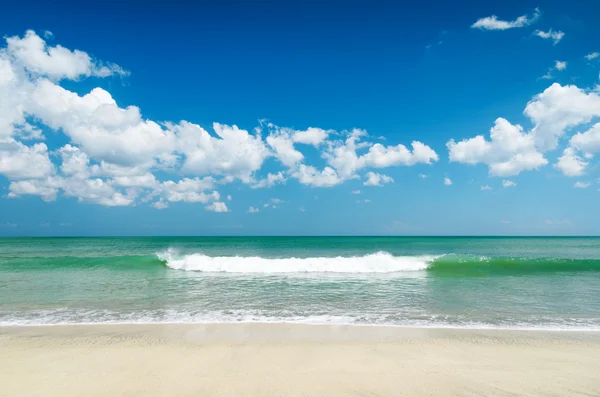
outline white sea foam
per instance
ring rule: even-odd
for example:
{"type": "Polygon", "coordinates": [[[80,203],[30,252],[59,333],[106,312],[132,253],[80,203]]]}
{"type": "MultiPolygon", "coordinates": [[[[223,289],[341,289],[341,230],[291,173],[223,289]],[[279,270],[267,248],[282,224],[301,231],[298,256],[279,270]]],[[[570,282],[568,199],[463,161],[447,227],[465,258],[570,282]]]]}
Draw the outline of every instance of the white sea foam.
{"type": "Polygon", "coordinates": [[[394,256],[386,252],[379,252],[363,256],[343,257],[280,258],[244,257],[237,256],[229,257],[213,257],[198,253],[183,255],[178,255],[174,250],[169,250],[157,254],[160,260],[165,261],[167,266],[173,269],[189,271],[232,273],[378,273],[387,273],[421,271],[427,269],[430,263],[438,257],[435,256],[394,256]]]}
{"type": "Polygon", "coordinates": [[[194,313],[183,310],[146,310],[131,312],[118,312],[107,310],[80,310],[65,308],[0,315],[0,327],[7,326],[97,325],[138,324],[230,324],[253,323],[276,324],[302,324],[325,325],[329,324],[359,326],[379,326],[425,328],[474,329],[536,331],[561,331],[600,332],[600,318],[592,318],[584,321],[575,319],[539,319],[542,321],[516,321],[497,323],[478,322],[464,319],[459,316],[455,318],[441,318],[435,315],[423,316],[419,318],[399,318],[392,320],[388,315],[371,313],[367,315],[352,313],[335,315],[279,312],[277,314],[259,310],[235,310],[198,312],[194,313]]]}

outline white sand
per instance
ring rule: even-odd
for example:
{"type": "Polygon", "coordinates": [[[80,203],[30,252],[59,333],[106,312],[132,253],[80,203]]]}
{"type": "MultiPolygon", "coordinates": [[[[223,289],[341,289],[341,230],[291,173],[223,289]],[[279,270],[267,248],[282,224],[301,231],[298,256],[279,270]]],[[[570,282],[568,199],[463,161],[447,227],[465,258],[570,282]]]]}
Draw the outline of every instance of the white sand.
{"type": "Polygon", "coordinates": [[[0,396],[11,396],[360,396],[600,396],[600,333],[533,332],[414,329],[405,328],[252,324],[213,325],[96,325],[33,327],[0,327],[0,396]]]}

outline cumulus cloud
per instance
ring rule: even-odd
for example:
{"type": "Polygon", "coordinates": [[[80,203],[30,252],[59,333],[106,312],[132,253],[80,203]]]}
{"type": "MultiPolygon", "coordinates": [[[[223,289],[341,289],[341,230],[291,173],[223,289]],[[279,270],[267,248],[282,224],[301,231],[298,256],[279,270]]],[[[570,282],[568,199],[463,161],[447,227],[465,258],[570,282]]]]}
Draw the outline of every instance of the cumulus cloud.
{"type": "Polygon", "coordinates": [[[168,208],[169,204],[161,198],[160,200],[151,204],[151,206],[157,209],[164,209],[168,208]]]}
{"type": "Polygon", "coordinates": [[[564,175],[573,177],[583,175],[586,168],[588,164],[582,157],[578,155],[575,149],[571,147],[569,147],[564,150],[562,156],[558,157],[558,161],[555,165],[555,168],[561,171],[564,175]]]}
{"type": "Polygon", "coordinates": [[[108,92],[100,88],[96,88],[84,96],[80,96],[76,93],[69,91],[46,79],[37,80],[32,94],[30,112],[53,129],[62,131],[88,154],[96,159],[123,165],[130,165],[144,163],[150,166],[157,157],[173,146],[175,137],[172,132],[166,131],[158,124],[150,120],[143,120],[138,107],[130,106],[124,109],[120,108],[108,92]]]}
{"type": "Polygon", "coordinates": [[[427,145],[417,141],[411,142],[412,151],[405,146],[401,144],[393,146],[385,146],[379,143],[373,144],[361,141],[367,134],[364,130],[356,129],[347,133],[347,139],[329,142],[329,148],[323,155],[323,157],[333,169],[334,167],[341,180],[356,178],[356,171],[365,168],[385,168],[395,166],[410,166],[421,163],[429,165],[439,160],[437,153],[427,145]],[[367,152],[363,154],[356,153],[357,151],[368,148],[367,152]]]}
{"type": "Polygon", "coordinates": [[[502,182],[502,186],[505,188],[511,187],[515,187],[516,185],[516,183],[510,180],[503,180],[502,182]]]}
{"type": "Polygon", "coordinates": [[[220,199],[220,195],[216,190],[209,193],[204,192],[213,188],[215,181],[213,177],[205,177],[201,179],[197,177],[192,179],[188,178],[185,178],[177,182],[169,180],[161,183],[157,190],[160,195],[166,200],[172,202],[179,202],[181,201],[191,203],[197,202],[205,204],[211,201],[215,201],[220,199]]]}
{"type": "Polygon", "coordinates": [[[487,185],[483,185],[483,187],[482,185],[480,189],[483,191],[492,190],[494,189],[491,186],[487,185]]]}
{"type": "Polygon", "coordinates": [[[453,184],[452,180],[450,178],[446,177],[444,179],[444,185],[449,186],[453,184]]]}
{"type": "Polygon", "coordinates": [[[260,134],[252,134],[247,131],[237,127],[213,122],[213,129],[218,137],[212,137],[208,132],[198,125],[187,122],[183,122],[171,126],[176,138],[176,150],[186,156],[182,167],[184,171],[200,175],[216,174],[221,175],[230,175],[241,180],[246,183],[251,183],[253,179],[253,173],[260,169],[265,159],[271,154],[261,138],[260,134]]]}
{"type": "Polygon", "coordinates": [[[357,195],[361,194],[361,190],[354,190],[350,193],[357,195]]]}
{"type": "Polygon", "coordinates": [[[490,176],[510,176],[517,175],[523,171],[536,169],[547,164],[547,160],[535,147],[533,135],[524,132],[520,125],[514,125],[503,118],[498,118],[490,131],[490,138],[489,142],[481,135],[458,142],[451,140],[447,143],[450,161],[468,164],[474,164],[483,163],[488,165],[490,176]]]}
{"type": "Polygon", "coordinates": [[[550,29],[546,32],[539,30],[534,31],[534,35],[543,39],[548,39],[552,40],[554,45],[561,41],[565,34],[561,31],[554,31],[550,29]]]}
{"type": "MultiPolygon", "coordinates": [[[[47,201],[56,199],[58,195],[75,198],[79,201],[110,206],[126,206],[147,203],[157,209],[165,208],[172,202],[203,203],[209,211],[228,211],[214,186],[239,180],[253,188],[272,187],[295,177],[301,184],[318,187],[330,187],[358,177],[358,170],[434,163],[439,156],[428,146],[416,140],[410,146],[373,144],[365,131],[357,129],[340,132],[313,127],[303,130],[281,127],[261,121],[259,126],[250,132],[235,125],[213,123],[210,130],[188,121],[160,122],[144,118],[139,107],[120,105],[105,88],[93,88],[89,92],[73,91],[63,86],[65,80],[77,81],[89,77],[125,76],[129,73],[116,64],[96,60],[86,52],[47,44],[52,35],[46,33],[43,38],[28,30],[23,37],[6,37],[6,46],[0,49],[0,173],[9,179],[9,197],[36,195],[47,201]],[[312,145],[326,163],[323,168],[305,164],[306,159],[300,149],[312,145]],[[63,134],[68,143],[51,151],[43,140],[45,131],[63,134]],[[269,157],[275,157],[285,168],[263,176],[257,175],[269,157]],[[172,174],[181,176],[169,181],[172,174]],[[268,131],[262,136],[264,126],[268,131]]],[[[378,183],[386,183],[389,177],[381,175],[378,183]]]]}
{"type": "Polygon", "coordinates": [[[393,178],[386,175],[372,172],[368,172],[366,175],[367,179],[364,183],[365,186],[382,186],[387,183],[391,183],[394,181],[393,178]]]}
{"type": "Polygon", "coordinates": [[[292,139],[294,143],[298,143],[310,145],[317,147],[324,142],[327,138],[331,131],[321,129],[321,128],[310,127],[306,130],[300,131],[294,131],[292,135],[292,139]]]}
{"type": "Polygon", "coordinates": [[[289,134],[283,131],[278,131],[280,132],[270,134],[267,138],[267,142],[274,152],[276,157],[280,160],[282,164],[290,168],[294,167],[304,159],[304,155],[294,147],[294,143],[289,134]]]}
{"type": "Polygon", "coordinates": [[[301,184],[317,187],[331,187],[341,183],[344,180],[339,176],[335,170],[330,167],[326,167],[321,171],[319,171],[314,167],[301,164],[297,170],[291,176],[296,177],[301,184]]]}
{"type": "Polygon", "coordinates": [[[207,211],[216,212],[229,212],[229,210],[227,206],[224,202],[218,202],[216,201],[204,207],[207,211]]]}
{"type": "Polygon", "coordinates": [[[43,143],[39,143],[32,146],[27,146],[20,142],[12,138],[0,139],[0,173],[5,175],[11,179],[43,178],[52,174],[54,167],[48,156],[48,147],[43,143]]]}
{"type": "Polygon", "coordinates": [[[589,159],[593,158],[594,153],[600,152],[600,123],[596,123],[587,130],[583,132],[579,132],[573,135],[569,142],[569,146],[563,151],[563,155],[559,159],[555,166],[558,169],[566,176],[579,176],[584,174],[586,168],[589,164],[589,159]]]}
{"type": "Polygon", "coordinates": [[[600,123],[597,123],[584,132],[579,132],[574,135],[573,136],[570,141],[571,146],[572,146],[583,152],[588,153],[593,153],[600,152],[600,123]]]}
{"type": "Polygon", "coordinates": [[[250,206],[248,210],[245,212],[250,213],[255,213],[259,212],[259,209],[254,207],[250,206]]]}
{"type": "Polygon", "coordinates": [[[267,177],[257,182],[250,187],[254,189],[261,188],[270,188],[278,184],[285,183],[287,179],[282,172],[279,172],[275,174],[271,173],[268,173],[267,177]]]}
{"type": "Polygon", "coordinates": [[[56,199],[59,190],[58,188],[60,183],[53,178],[49,178],[41,180],[37,179],[17,181],[10,181],[8,197],[11,198],[16,198],[25,195],[31,195],[40,196],[45,201],[52,201],[56,199]]]}
{"type": "Polygon", "coordinates": [[[55,79],[77,79],[83,76],[93,76],[106,77],[114,74],[121,75],[129,74],[118,65],[112,64],[103,65],[95,61],[85,52],[77,50],[72,51],[59,45],[54,47],[46,45],[48,44],[32,30],[28,30],[23,38],[16,36],[6,38],[7,46],[7,51],[15,60],[18,64],[23,66],[28,72],[49,77],[55,79]]]}
{"type": "Polygon", "coordinates": [[[505,30],[515,28],[521,28],[532,24],[539,18],[540,14],[540,10],[536,8],[531,16],[523,15],[516,18],[515,20],[511,21],[500,20],[496,15],[494,15],[477,20],[470,28],[476,28],[484,30],[505,30]]]}
{"type": "Polygon", "coordinates": [[[67,178],[59,176],[55,176],[42,179],[32,179],[20,181],[14,181],[9,184],[9,197],[18,197],[24,195],[35,195],[39,196],[46,201],[51,201],[55,200],[60,189],[66,197],[75,197],[80,202],[94,203],[106,206],[126,206],[133,205],[136,195],[136,191],[128,191],[124,192],[118,191],[112,183],[98,178],[84,179],[86,178],[67,178]]]}
{"type": "MultiPolygon", "coordinates": [[[[491,176],[508,176],[517,175],[523,171],[538,169],[548,163],[543,153],[556,148],[559,139],[568,131],[576,126],[585,124],[600,116],[600,96],[595,92],[590,92],[573,85],[564,86],[555,83],[536,96],[525,107],[524,113],[534,125],[528,133],[519,125],[514,125],[503,118],[497,118],[495,126],[491,129],[489,142],[481,135],[458,142],[450,140],[447,144],[451,161],[469,164],[488,164],[491,176]]],[[[593,127],[588,131],[576,134],[571,141],[571,146],[564,151],[555,167],[570,176],[581,175],[587,164],[584,158],[586,154],[595,151],[596,133],[593,127]],[[584,156],[579,155],[577,150],[584,151],[584,156]]]]}
{"type": "Polygon", "coordinates": [[[555,149],[558,138],[562,136],[566,129],[585,123],[590,122],[592,118],[600,116],[600,94],[592,92],[588,92],[574,85],[562,86],[558,83],[554,83],[540,94],[536,95],[527,105],[524,111],[525,115],[530,118],[535,125],[532,131],[537,146],[544,150],[555,149]]]}

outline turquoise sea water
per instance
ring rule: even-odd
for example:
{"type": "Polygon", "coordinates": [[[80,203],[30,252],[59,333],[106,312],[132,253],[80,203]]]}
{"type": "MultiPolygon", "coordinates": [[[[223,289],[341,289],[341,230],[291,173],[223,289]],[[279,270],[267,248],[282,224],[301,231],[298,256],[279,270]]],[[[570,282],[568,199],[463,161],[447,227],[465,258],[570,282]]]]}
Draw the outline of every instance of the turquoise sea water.
{"type": "Polygon", "coordinates": [[[74,323],[169,323],[240,322],[244,321],[368,324],[383,324],[413,326],[574,329],[600,330],[600,238],[498,238],[442,237],[307,237],[121,238],[0,238],[0,325],[32,325],[74,323]]]}

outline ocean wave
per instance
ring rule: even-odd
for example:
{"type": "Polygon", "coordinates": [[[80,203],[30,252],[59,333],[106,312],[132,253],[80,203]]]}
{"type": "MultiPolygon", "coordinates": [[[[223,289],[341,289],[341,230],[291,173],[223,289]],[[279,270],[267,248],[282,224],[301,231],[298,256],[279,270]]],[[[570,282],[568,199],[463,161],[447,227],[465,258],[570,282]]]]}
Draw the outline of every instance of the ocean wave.
{"type": "Polygon", "coordinates": [[[448,254],[404,256],[397,256],[384,251],[359,256],[313,257],[304,258],[298,257],[273,258],[254,256],[211,256],[201,253],[181,254],[175,250],[170,249],[156,254],[159,260],[169,268],[178,270],[211,273],[264,274],[316,274],[320,273],[341,274],[385,274],[400,273],[416,275],[423,271],[435,276],[480,276],[533,274],[539,273],[580,272],[600,272],[600,260],[565,259],[555,258],[519,258],[448,254]]]}
{"type": "Polygon", "coordinates": [[[180,255],[171,249],[157,254],[158,258],[170,268],[180,270],[219,273],[348,273],[356,274],[365,273],[385,273],[410,272],[426,270],[429,266],[438,256],[394,256],[386,252],[379,252],[362,256],[344,257],[321,257],[299,258],[294,257],[286,258],[243,257],[237,256],[227,257],[223,256],[213,257],[198,253],[180,255]]]}

